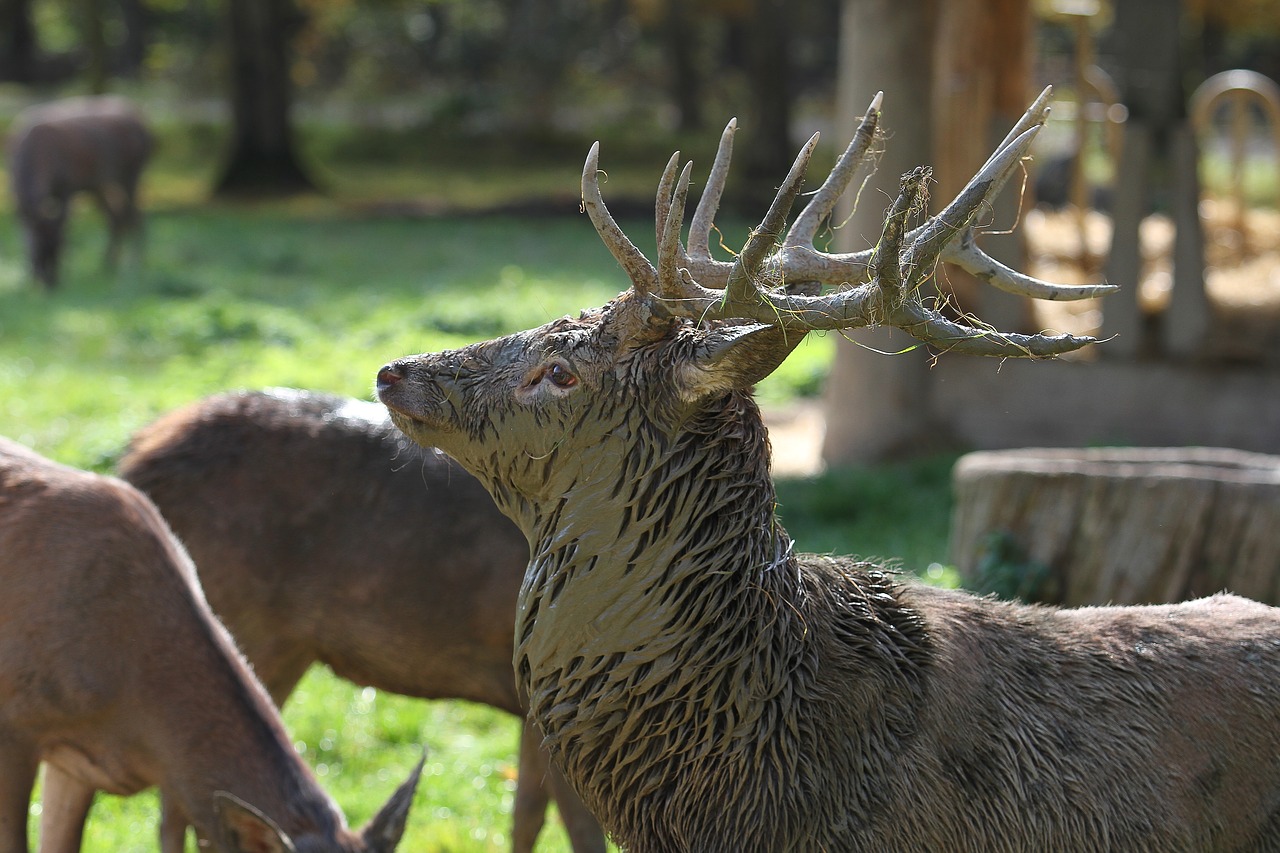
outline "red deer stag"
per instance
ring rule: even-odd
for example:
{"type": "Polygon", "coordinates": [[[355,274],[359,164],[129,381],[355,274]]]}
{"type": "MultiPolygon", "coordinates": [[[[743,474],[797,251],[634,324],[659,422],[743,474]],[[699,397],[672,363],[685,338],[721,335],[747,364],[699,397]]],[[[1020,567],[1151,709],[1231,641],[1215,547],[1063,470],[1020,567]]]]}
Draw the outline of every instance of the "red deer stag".
{"type": "MultiPolygon", "coordinates": [[[[516,692],[512,658],[515,601],[529,554],[528,543],[477,482],[444,455],[407,443],[378,404],[287,389],[268,392],[215,395],[166,415],[136,434],[118,468],[121,476],[151,497],[194,559],[206,596],[277,703],[282,705],[309,666],[319,661],[355,683],[422,698],[460,698],[487,704],[527,718],[516,692]]],[[[521,746],[514,818],[513,850],[531,852],[544,820],[550,781],[576,853],[602,853],[605,844],[598,825],[558,774],[550,774],[537,734],[527,727],[521,746]]]]}
{"type": "Polygon", "coordinates": [[[138,108],[118,95],[69,99],[31,107],[17,116],[10,142],[11,189],[25,236],[33,275],[49,290],[56,286],[70,202],[77,193],[91,193],[108,220],[110,233],[105,265],[115,268],[124,236],[140,235],[141,219],[137,204],[138,183],[154,147],[153,139],[138,108]]]}
{"type": "Polygon", "coordinates": [[[390,853],[403,833],[421,764],[363,831],[348,830],[342,814],[298,756],[274,706],[204,601],[190,560],[149,499],[124,482],[56,464],[13,442],[0,438],[0,572],[5,592],[0,598],[0,852],[26,853],[29,801],[39,762],[45,762],[40,850],[44,853],[72,853],[80,849],[84,818],[97,789],[124,796],[155,785],[183,818],[161,828],[163,853],[182,853],[187,822],[222,853],[390,853]]]}
{"type": "Polygon", "coordinates": [[[728,160],[731,124],[690,227],[689,251],[681,243],[681,221],[691,173],[673,158],[658,190],[658,262],[652,266],[619,229],[600,199],[594,147],[583,175],[583,205],[633,285],[604,307],[461,350],[402,358],[380,369],[377,393],[408,436],[446,451],[480,479],[532,543],[516,621],[516,678],[555,761],[608,832],[630,851],[1203,851],[1280,850],[1280,611],[1225,594],[1181,605],[1054,610],[931,588],[851,560],[797,553],[776,517],[766,433],[749,388],[779,365],[809,330],[893,326],[939,350],[1007,357],[1048,357],[1079,348],[1091,339],[1064,335],[1016,335],[948,320],[920,290],[946,259],[1016,292],[1055,299],[1100,292],[1056,287],[1001,268],[972,243],[972,224],[1018,166],[1047,112],[1045,92],[954,202],[913,229],[910,215],[923,209],[928,170],[909,172],[872,249],[847,255],[819,252],[812,238],[868,150],[880,114],[878,95],[848,150],[789,231],[782,231],[814,144],[806,145],[767,215],[732,263],[712,260],[706,242],[728,160]],[[814,296],[787,293],[786,283],[820,282],[834,289],[814,296]]]}

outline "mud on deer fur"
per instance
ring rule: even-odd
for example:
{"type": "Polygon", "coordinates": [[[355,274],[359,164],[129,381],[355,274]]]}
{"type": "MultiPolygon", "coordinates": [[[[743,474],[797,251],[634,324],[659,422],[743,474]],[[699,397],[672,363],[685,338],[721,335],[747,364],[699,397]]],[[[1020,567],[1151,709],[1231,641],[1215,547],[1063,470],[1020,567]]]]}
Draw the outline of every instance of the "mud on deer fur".
{"type": "Polygon", "coordinates": [[[810,330],[892,326],[940,351],[1009,357],[1052,357],[1092,342],[1068,335],[1006,333],[944,316],[922,289],[943,259],[1017,294],[1056,299],[1101,295],[1111,286],[1062,287],[1035,280],[1000,265],[978,249],[972,224],[1019,165],[1048,112],[1046,90],[954,202],[915,225],[929,171],[906,174],[874,248],[833,255],[814,248],[813,238],[869,151],[881,110],[877,95],[849,148],[790,228],[784,226],[816,139],[805,147],[765,217],[732,263],[711,258],[708,237],[729,161],[734,125],[728,127],[683,245],[682,222],[691,171],[674,157],[660,181],[656,208],[657,262],[652,264],[621,231],[601,200],[594,147],[583,170],[583,207],[632,282],[612,303],[523,332],[453,351],[399,358],[378,371],[377,391],[398,426],[420,444],[438,446],[477,476],[531,542],[532,558],[519,596],[515,659],[518,682],[553,758],[609,833],[633,853],[680,851],[1280,851],[1280,610],[1225,594],[1177,605],[1062,610],[1009,603],[924,586],[854,560],[799,554],[775,516],[767,437],[749,388],[779,365],[810,330]],[[785,284],[822,284],[817,296],[788,292],[785,284]]]}
{"type": "Polygon", "coordinates": [[[45,764],[39,846],[42,853],[72,853],[79,850],[86,817],[96,790],[125,796],[155,785],[182,819],[161,827],[163,853],[181,853],[188,822],[220,853],[390,853],[400,841],[422,764],[360,832],[347,829],[341,810],[321,788],[297,754],[276,709],[205,602],[189,558],[148,498],[124,482],[58,465],[13,442],[0,438],[0,678],[0,853],[27,852],[27,813],[39,762],[45,764]]]}

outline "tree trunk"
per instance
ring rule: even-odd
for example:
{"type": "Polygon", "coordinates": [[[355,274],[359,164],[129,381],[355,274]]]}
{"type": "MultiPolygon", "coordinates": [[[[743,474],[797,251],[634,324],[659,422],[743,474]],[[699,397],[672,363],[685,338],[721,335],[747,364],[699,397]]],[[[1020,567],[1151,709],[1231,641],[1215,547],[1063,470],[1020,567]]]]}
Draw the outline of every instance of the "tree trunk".
{"type": "Polygon", "coordinates": [[[227,0],[231,63],[231,99],[233,130],[230,154],[214,189],[217,194],[285,195],[315,189],[315,183],[303,167],[296,152],[292,121],[293,88],[290,75],[291,41],[302,19],[292,0],[227,0]]]}
{"type": "Polygon", "coordinates": [[[1024,586],[1024,595],[1066,605],[1153,603],[1178,601],[1226,590],[1270,604],[1280,603],[1280,457],[1218,448],[1031,449],[970,453],[957,462],[953,477],[956,501],[951,530],[951,560],[970,583],[981,589],[1002,571],[1042,573],[1040,595],[1024,586]]]}
{"type": "Polygon", "coordinates": [[[86,61],[86,86],[89,93],[96,95],[104,94],[107,89],[107,51],[104,28],[102,0],[81,0],[80,7],[82,32],[86,61]]]}
{"type": "MultiPolygon", "coordinates": [[[[879,237],[884,210],[898,194],[901,174],[931,161],[933,136],[931,111],[936,5],[934,0],[906,3],[895,0],[845,0],[841,18],[839,74],[836,104],[836,144],[842,148],[851,139],[861,117],[878,89],[885,89],[882,126],[887,136],[876,172],[861,192],[857,209],[850,213],[848,197],[832,218],[841,227],[833,233],[837,251],[857,251],[874,244],[879,237]]],[[[826,390],[827,425],[822,458],[830,465],[847,465],[918,450],[936,433],[928,403],[928,353],[921,347],[903,353],[917,342],[903,331],[879,328],[856,330],[840,343],[826,390]]]]}
{"type": "Polygon", "coordinates": [[[737,144],[741,146],[742,178],[730,203],[753,218],[760,217],[772,201],[778,185],[789,169],[797,152],[793,148],[790,132],[792,119],[790,0],[754,0],[745,28],[744,58],[746,75],[752,92],[753,114],[739,133],[737,144]]]}
{"type": "Polygon", "coordinates": [[[32,18],[31,0],[0,0],[0,79],[26,84],[35,81],[38,52],[38,41],[32,18]]]}
{"type": "Polygon", "coordinates": [[[120,0],[119,7],[124,30],[119,57],[119,73],[125,77],[136,78],[140,75],[145,61],[148,44],[148,35],[149,15],[143,0],[120,0]]]}
{"type": "Polygon", "coordinates": [[[703,127],[701,74],[697,59],[696,10],[682,0],[667,0],[662,29],[663,40],[669,62],[668,84],[671,97],[677,111],[678,130],[683,131],[699,130],[703,127]]]}
{"type": "MultiPolygon", "coordinates": [[[[933,104],[934,117],[932,162],[937,185],[932,191],[936,209],[957,195],[1021,116],[1036,93],[1032,91],[1032,14],[1030,0],[949,0],[939,6],[937,50],[933,104]]],[[[1029,300],[985,285],[960,268],[948,265],[942,283],[955,297],[957,311],[970,312],[1003,331],[1035,332],[1029,300]]],[[[993,233],[980,239],[985,251],[1015,269],[1026,268],[1025,232],[1017,224],[1025,202],[1018,194],[1016,177],[1011,187],[994,199],[992,212],[980,220],[993,233]]]]}

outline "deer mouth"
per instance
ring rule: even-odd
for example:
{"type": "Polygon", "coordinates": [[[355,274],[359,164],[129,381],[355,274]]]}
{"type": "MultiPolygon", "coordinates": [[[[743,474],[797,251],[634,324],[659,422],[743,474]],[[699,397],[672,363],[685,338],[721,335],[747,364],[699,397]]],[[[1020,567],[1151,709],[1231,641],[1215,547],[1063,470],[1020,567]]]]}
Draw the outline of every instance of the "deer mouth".
{"type": "Polygon", "coordinates": [[[448,431],[451,425],[449,408],[445,403],[445,397],[435,385],[411,379],[411,368],[406,358],[384,365],[378,372],[375,385],[378,398],[387,408],[394,424],[417,441],[430,432],[448,431]]]}

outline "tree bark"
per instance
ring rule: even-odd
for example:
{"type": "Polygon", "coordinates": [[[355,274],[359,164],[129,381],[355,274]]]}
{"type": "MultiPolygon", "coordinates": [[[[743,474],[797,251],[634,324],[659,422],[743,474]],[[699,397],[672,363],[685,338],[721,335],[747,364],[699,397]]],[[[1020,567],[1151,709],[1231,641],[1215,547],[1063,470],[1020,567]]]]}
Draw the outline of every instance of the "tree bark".
{"type": "Polygon", "coordinates": [[[967,454],[957,463],[953,477],[956,503],[952,522],[951,560],[966,579],[981,586],[981,566],[991,569],[992,548],[1007,548],[1003,559],[1046,571],[1043,600],[1069,605],[1157,603],[1184,600],[1226,590],[1267,603],[1280,603],[1280,457],[1218,448],[1109,448],[1080,450],[1021,449],[967,454]]]}
{"type": "Polygon", "coordinates": [[[302,164],[297,153],[292,122],[293,83],[290,76],[291,40],[303,19],[291,0],[228,0],[226,6],[231,59],[231,101],[233,128],[230,152],[214,191],[218,194],[286,195],[315,189],[316,184],[302,164]]]}

